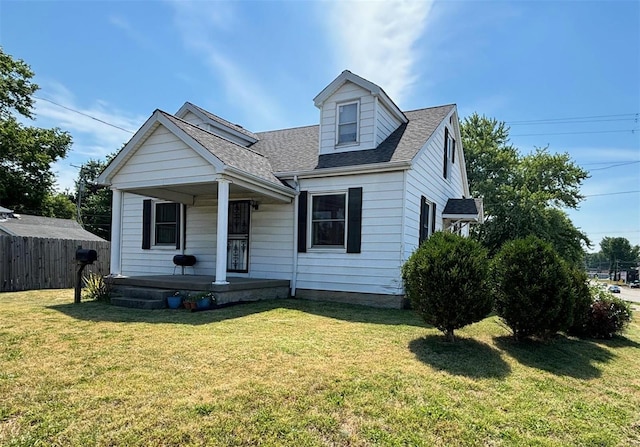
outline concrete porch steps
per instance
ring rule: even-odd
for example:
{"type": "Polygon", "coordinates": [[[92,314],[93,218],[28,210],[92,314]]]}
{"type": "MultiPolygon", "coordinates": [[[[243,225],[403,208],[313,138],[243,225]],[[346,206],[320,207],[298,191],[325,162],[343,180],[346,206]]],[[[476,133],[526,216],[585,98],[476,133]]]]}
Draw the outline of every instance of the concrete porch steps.
{"type": "Polygon", "coordinates": [[[166,302],[166,298],[174,293],[169,290],[138,287],[120,287],[114,287],[111,304],[116,306],[141,309],[163,309],[167,307],[166,302]]]}

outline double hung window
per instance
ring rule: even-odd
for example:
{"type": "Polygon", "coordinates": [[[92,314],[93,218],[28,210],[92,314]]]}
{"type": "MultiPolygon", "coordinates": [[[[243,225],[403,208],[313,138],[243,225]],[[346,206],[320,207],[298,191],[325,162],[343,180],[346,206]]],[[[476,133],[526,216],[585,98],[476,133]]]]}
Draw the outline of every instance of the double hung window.
{"type": "Polygon", "coordinates": [[[356,143],[358,138],[358,103],[356,102],[338,105],[338,128],[337,143],[338,145],[343,144],[356,143]]]}
{"type": "Polygon", "coordinates": [[[179,204],[175,203],[155,203],[155,218],[154,225],[155,245],[176,245],[177,237],[179,232],[178,225],[179,204]]]}
{"type": "Polygon", "coordinates": [[[316,195],[312,195],[311,216],[311,243],[312,247],[323,247],[344,248],[346,239],[346,193],[336,193],[338,194],[316,195]]]}

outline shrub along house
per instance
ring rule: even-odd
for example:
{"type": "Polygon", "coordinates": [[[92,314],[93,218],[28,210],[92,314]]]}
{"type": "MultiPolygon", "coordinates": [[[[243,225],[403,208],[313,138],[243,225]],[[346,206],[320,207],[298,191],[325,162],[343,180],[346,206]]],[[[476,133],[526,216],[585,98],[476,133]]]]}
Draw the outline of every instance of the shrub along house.
{"type": "Polygon", "coordinates": [[[470,198],[455,104],[402,112],[379,86],[345,70],[313,99],[320,112],[319,125],[253,133],[187,102],[173,115],[157,109],[101,174],[99,181],[110,186],[113,193],[111,273],[124,282],[140,277],[156,281],[186,278],[178,275],[166,278],[176,270],[172,260],[175,254],[190,254],[198,259],[188,279],[193,289],[198,281],[215,291],[250,289],[252,283],[286,285],[286,293],[301,298],[347,301],[385,307],[401,307],[403,295],[400,267],[421,241],[437,230],[447,229],[466,233],[468,223],[482,221],[481,202],[470,198]]]}

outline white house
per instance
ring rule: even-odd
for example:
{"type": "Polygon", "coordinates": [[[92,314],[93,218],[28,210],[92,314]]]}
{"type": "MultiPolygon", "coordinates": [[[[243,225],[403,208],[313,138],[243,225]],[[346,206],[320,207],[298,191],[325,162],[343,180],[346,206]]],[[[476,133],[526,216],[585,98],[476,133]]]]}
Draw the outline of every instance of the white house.
{"type": "Polygon", "coordinates": [[[379,86],[345,70],[313,99],[320,112],[319,125],[254,133],[186,102],[174,116],[157,109],[103,172],[98,181],[111,186],[113,197],[111,274],[128,277],[173,274],[175,254],[189,254],[197,257],[197,275],[210,275],[214,288],[238,277],[289,280],[291,295],[302,298],[336,300],[399,308],[402,302],[401,265],[426,237],[435,231],[444,229],[467,232],[466,223],[482,221],[481,202],[470,198],[455,104],[402,112],[379,86]]]}

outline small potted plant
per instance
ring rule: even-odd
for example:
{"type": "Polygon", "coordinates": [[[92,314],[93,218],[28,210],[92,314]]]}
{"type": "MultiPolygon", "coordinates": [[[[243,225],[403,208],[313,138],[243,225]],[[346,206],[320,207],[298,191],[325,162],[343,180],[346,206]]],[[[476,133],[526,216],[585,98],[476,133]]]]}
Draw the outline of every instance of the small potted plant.
{"type": "Polygon", "coordinates": [[[182,303],[182,297],[180,292],[176,291],[172,296],[167,297],[167,303],[169,308],[172,309],[178,309],[182,303]]]}
{"type": "Polygon", "coordinates": [[[183,304],[185,308],[189,310],[194,309],[196,308],[196,304],[197,298],[193,295],[188,294],[184,297],[183,302],[183,304]]]}
{"type": "Polygon", "coordinates": [[[197,309],[205,309],[210,308],[212,304],[215,304],[215,295],[211,292],[202,292],[195,295],[197,309]]]}

